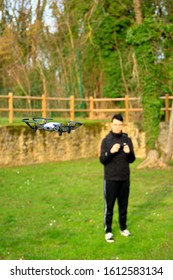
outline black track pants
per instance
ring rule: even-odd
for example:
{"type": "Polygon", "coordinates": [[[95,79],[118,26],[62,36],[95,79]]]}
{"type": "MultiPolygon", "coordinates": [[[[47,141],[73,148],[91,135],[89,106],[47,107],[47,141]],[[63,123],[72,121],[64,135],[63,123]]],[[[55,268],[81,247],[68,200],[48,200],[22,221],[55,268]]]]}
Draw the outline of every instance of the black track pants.
{"type": "Polygon", "coordinates": [[[108,232],[112,232],[112,228],[113,212],[116,199],[117,199],[118,204],[119,222],[120,230],[122,230],[126,229],[127,212],[129,193],[129,185],[130,187],[129,181],[104,181],[104,197],[105,203],[104,224],[104,228],[106,233],[108,232]]]}

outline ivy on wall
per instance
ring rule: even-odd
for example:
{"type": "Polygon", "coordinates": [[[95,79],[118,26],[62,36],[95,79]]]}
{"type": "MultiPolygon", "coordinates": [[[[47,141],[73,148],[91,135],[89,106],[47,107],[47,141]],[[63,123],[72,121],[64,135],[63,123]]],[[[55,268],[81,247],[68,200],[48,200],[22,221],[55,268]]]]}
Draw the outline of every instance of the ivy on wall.
{"type": "Polygon", "coordinates": [[[127,41],[135,47],[135,51],[137,58],[139,66],[139,72],[142,92],[141,96],[141,100],[143,107],[143,119],[142,123],[144,131],[146,132],[146,136],[147,142],[146,144],[148,149],[154,149],[156,140],[158,136],[159,130],[160,116],[161,102],[159,97],[160,95],[160,81],[159,79],[160,71],[159,63],[158,49],[159,42],[161,39],[160,29],[160,25],[151,19],[146,19],[143,24],[137,25],[130,29],[127,35],[127,41]],[[157,48],[156,45],[156,41],[158,41],[157,48]]]}

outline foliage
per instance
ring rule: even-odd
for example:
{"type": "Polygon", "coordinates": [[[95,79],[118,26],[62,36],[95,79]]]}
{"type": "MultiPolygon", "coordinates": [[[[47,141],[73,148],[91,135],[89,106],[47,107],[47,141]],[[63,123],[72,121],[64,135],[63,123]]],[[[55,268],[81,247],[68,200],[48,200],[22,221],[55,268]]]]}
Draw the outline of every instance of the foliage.
{"type": "MultiPolygon", "coordinates": [[[[163,62],[159,60],[163,60],[159,57],[159,47],[161,49],[163,32],[162,31],[165,26],[162,22],[157,22],[151,18],[147,18],[142,25],[141,24],[130,29],[127,35],[127,41],[135,47],[135,51],[137,56],[140,69],[140,79],[142,90],[143,117],[143,126],[146,133],[147,143],[148,148],[153,149],[155,146],[155,142],[158,136],[159,129],[160,117],[161,102],[159,97],[162,93],[162,89],[161,76],[163,70],[159,65],[163,62]]],[[[164,57],[164,49],[162,54],[164,57]]]]}
{"type": "Polygon", "coordinates": [[[124,96],[125,94],[124,86],[122,80],[119,57],[116,50],[117,46],[120,50],[122,56],[124,60],[127,54],[125,39],[126,32],[130,24],[130,17],[128,18],[121,15],[125,12],[122,8],[117,10],[117,6],[114,2],[108,1],[106,6],[105,2],[101,8],[102,10],[97,26],[93,26],[93,42],[94,46],[97,46],[98,50],[101,60],[101,64],[102,70],[104,74],[102,90],[102,96],[111,97],[124,96]]]}
{"type": "MultiPolygon", "coordinates": [[[[149,148],[153,148],[158,131],[158,124],[160,117],[158,112],[160,107],[158,100],[159,95],[171,94],[173,90],[173,13],[172,0],[150,0],[138,1],[141,6],[141,13],[144,20],[141,24],[137,24],[135,1],[126,0],[121,3],[117,1],[105,0],[95,1],[91,0],[85,1],[68,0],[56,1],[52,0],[34,1],[23,0],[21,4],[11,0],[2,2],[0,10],[0,94],[11,92],[17,95],[36,95],[40,96],[43,92],[50,96],[68,97],[72,94],[76,97],[90,96],[99,97],[120,97],[126,95],[141,97],[141,103],[144,108],[144,129],[146,130],[149,148]]],[[[85,107],[85,103],[79,105],[85,107]]]]}
{"type": "Polygon", "coordinates": [[[0,234],[0,260],[17,260],[21,259],[30,260],[115,260],[119,259],[122,260],[168,260],[173,258],[172,253],[173,240],[172,237],[172,217],[173,213],[172,206],[172,166],[166,170],[137,170],[136,167],[139,161],[133,164],[131,168],[131,189],[128,214],[128,227],[135,236],[131,238],[122,237],[119,232],[117,209],[117,203],[115,207],[113,226],[116,242],[113,244],[107,244],[104,239],[103,218],[104,212],[103,189],[103,168],[97,159],[82,159],[77,161],[61,162],[19,167],[5,168],[0,168],[0,194],[1,214],[0,219],[1,223],[0,234]]]}
{"type": "MultiPolygon", "coordinates": [[[[2,74],[0,79],[0,88],[4,90],[10,86],[10,91],[20,94],[20,93],[32,95],[36,90],[39,96],[45,91],[50,95],[68,96],[73,94],[77,97],[81,95],[82,88],[85,96],[91,95],[111,97],[122,96],[127,94],[139,96],[138,88],[139,82],[134,74],[134,66],[132,47],[126,42],[126,34],[130,34],[132,28],[135,33],[134,16],[134,7],[132,1],[126,0],[121,4],[117,1],[108,1],[103,0],[99,1],[72,1],[62,0],[61,2],[51,1],[35,1],[34,7],[31,1],[23,1],[24,4],[15,6],[11,1],[4,1],[1,7],[1,32],[0,43],[1,65],[0,70],[2,74]],[[82,54],[79,66],[78,53],[82,54]],[[39,87],[34,77],[38,76],[39,87]],[[46,18],[50,18],[48,22],[46,18]]],[[[153,18],[157,22],[161,19],[165,24],[160,32],[167,34],[162,41],[162,50],[165,55],[165,61],[161,60],[165,68],[162,85],[167,92],[172,90],[172,81],[170,84],[171,66],[171,55],[170,48],[172,51],[171,20],[172,10],[170,1],[163,2],[159,5],[158,1],[142,1],[142,10],[144,18],[153,18]]],[[[152,24],[147,24],[145,32],[143,27],[137,26],[138,33],[135,36],[137,43],[134,48],[141,46],[141,53],[144,46],[143,41],[151,39],[159,52],[160,41],[158,43],[158,30],[152,29],[152,24]]]]}

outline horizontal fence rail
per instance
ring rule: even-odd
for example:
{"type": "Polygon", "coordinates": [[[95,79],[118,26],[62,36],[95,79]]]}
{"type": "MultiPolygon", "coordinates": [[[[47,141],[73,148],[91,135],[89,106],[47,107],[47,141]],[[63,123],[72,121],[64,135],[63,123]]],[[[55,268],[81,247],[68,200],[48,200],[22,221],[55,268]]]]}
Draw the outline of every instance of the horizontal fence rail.
{"type": "MultiPolygon", "coordinates": [[[[7,95],[0,95],[0,114],[2,118],[6,113],[8,116],[8,120],[9,124],[12,124],[16,114],[24,115],[22,116],[27,118],[27,114],[39,114],[40,117],[46,117],[53,114],[63,114],[70,118],[70,120],[74,120],[77,114],[83,114],[90,119],[101,118],[105,119],[106,114],[122,112],[124,114],[126,122],[132,121],[136,121],[136,115],[133,115],[132,120],[130,118],[132,113],[141,114],[143,110],[139,97],[129,97],[127,94],[125,97],[117,98],[95,98],[91,96],[88,98],[75,98],[73,95],[68,98],[49,97],[44,94],[41,96],[15,96],[12,92],[7,95]]],[[[163,102],[163,107],[160,109],[163,113],[165,122],[168,122],[171,108],[171,101],[173,100],[173,96],[165,95],[166,96],[160,97],[163,102]]]]}

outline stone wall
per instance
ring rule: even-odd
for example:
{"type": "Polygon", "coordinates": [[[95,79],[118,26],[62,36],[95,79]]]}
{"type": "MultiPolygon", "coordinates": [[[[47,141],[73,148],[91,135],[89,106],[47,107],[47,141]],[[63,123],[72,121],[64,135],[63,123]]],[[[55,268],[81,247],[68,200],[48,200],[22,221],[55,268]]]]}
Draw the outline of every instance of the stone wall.
{"type": "MultiPolygon", "coordinates": [[[[60,161],[92,157],[98,157],[100,148],[101,141],[105,135],[109,132],[110,129],[109,124],[92,123],[94,124],[84,124],[79,128],[69,134],[65,133],[61,136],[54,132],[38,131],[35,133],[26,126],[16,126],[0,127],[0,149],[1,153],[0,160],[0,166],[15,166],[57,161],[60,161]]],[[[124,130],[132,139],[134,146],[136,157],[141,158],[145,158],[145,136],[136,125],[132,123],[129,123],[124,126],[124,130]]]]}

